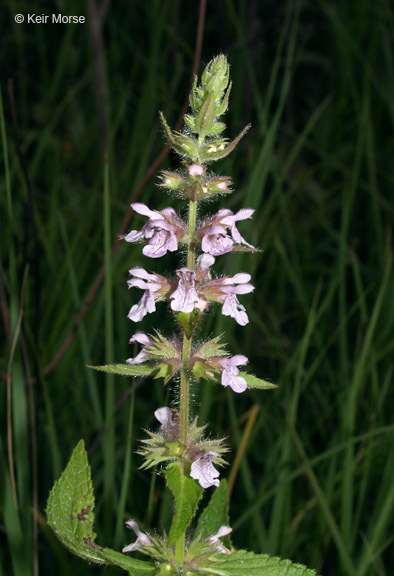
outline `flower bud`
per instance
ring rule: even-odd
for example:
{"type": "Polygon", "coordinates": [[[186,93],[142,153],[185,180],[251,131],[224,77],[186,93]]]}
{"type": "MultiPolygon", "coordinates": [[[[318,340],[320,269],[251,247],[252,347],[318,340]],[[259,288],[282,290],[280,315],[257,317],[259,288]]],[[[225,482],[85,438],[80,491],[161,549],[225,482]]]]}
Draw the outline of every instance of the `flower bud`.
{"type": "Polygon", "coordinates": [[[161,180],[159,183],[160,186],[171,190],[177,191],[184,190],[187,185],[187,183],[181,175],[176,172],[163,170],[159,176],[161,180]]]}
{"type": "Polygon", "coordinates": [[[175,574],[175,570],[173,566],[170,563],[166,562],[159,565],[159,571],[157,572],[157,576],[169,576],[175,574]]]}
{"type": "Polygon", "coordinates": [[[209,62],[202,75],[202,85],[206,92],[211,91],[214,93],[215,101],[220,101],[223,97],[229,83],[229,65],[225,56],[221,54],[209,62]]]}
{"type": "Polygon", "coordinates": [[[223,177],[219,176],[220,177],[215,177],[206,182],[207,194],[217,194],[230,193],[233,191],[231,187],[232,186],[232,182],[231,178],[224,176],[223,177]]]}
{"type": "Polygon", "coordinates": [[[204,167],[198,164],[193,164],[188,167],[188,172],[190,177],[194,179],[198,179],[203,175],[204,171],[204,167]]]}

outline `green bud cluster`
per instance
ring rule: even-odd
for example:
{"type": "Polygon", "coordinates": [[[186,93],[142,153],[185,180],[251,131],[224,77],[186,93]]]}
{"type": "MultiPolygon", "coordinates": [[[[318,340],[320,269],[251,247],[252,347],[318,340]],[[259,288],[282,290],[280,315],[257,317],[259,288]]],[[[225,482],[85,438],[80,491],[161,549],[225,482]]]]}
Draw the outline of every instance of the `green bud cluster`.
{"type": "MultiPolygon", "coordinates": [[[[200,85],[196,75],[190,96],[190,113],[184,116],[185,128],[180,132],[173,132],[161,112],[160,116],[169,144],[180,156],[194,163],[203,164],[224,158],[233,151],[237,144],[250,128],[249,124],[231,143],[228,139],[220,137],[227,125],[218,119],[227,111],[231,85],[229,78],[229,65],[224,55],[219,55],[208,64],[203,73],[200,85]]],[[[179,190],[179,183],[176,178],[174,182],[176,187],[170,189],[179,190]]],[[[165,187],[170,186],[169,181],[165,187]]]]}

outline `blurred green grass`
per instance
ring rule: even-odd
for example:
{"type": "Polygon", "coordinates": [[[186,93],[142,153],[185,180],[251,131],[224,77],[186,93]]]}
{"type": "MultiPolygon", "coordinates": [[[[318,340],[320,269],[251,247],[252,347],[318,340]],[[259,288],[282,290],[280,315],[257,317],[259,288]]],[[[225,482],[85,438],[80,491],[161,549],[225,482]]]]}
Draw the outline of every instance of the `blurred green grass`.
{"type": "MultiPolygon", "coordinates": [[[[394,489],[393,417],[394,281],[392,262],[394,111],[393,15],[389,0],[363,0],[351,6],[339,1],[209,1],[207,6],[202,54],[203,64],[220,51],[226,53],[232,66],[233,90],[228,118],[228,135],[234,135],[250,120],[254,127],[240,147],[216,169],[235,178],[236,194],[206,207],[256,208],[253,224],[242,232],[264,252],[253,256],[228,255],[216,262],[226,272],[251,271],[257,290],[246,298],[251,323],[242,330],[229,319],[210,312],[204,321],[206,334],[224,332],[234,352],[247,354],[252,371],[279,384],[278,391],[234,396],[217,386],[201,385],[195,406],[214,433],[228,435],[233,449],[230,466],[242,441],[247,413],[255,403],[260,409],[232,492],[231,511],[235,545],[284,556],[309,565],[325,575],[391,576],[393,567],[394,489]]],[[[97,505],[97,529],[101,543],[120,547],[129,541],[122,520],[131,517],[168,529],[171,501],[160,479],[138,470],[139,460],[134,454],[141,428],[153,425],[153,410],[168,400],[168,391],[156,382],[137,382],[132,390],[128,381],[94,374],[84,366],[130,357],[128,340],[135,327],[125,317],[136,296],[126,290],[127,270],[133,265],[149,265],[138,247],[121,244],[111,259],[110,249],[141,179],[165,143],[156,116],[161,108],[174,126],[189,89],[195,49],[198,4],[159,1],[110,4],[103,28],[106,135],[96,105],[98,87],[88,26],[16,25],[13,20],[16,13],[52,13],[52,3],[15,1],[2,4],[1,83],[1,254],[2,336],[0,406],[0,574],[34,574],[34,518],[38,518],[39,574],[97,574],[102,572],[67,554],[46,527],[44,510],[48,493],[81,436],[90,448],[97,505]],[[14,505],[7,451],[7,406],[6,373],[12,374],[13,451],[18,508],[14,505]],[[62,358],[53,364],[104,264],[108,272],[62,358]],[[7,80],[12,79],[18,142],[7,80]],[[20,307],[24,310],[21,333],[16,334],[20,307]],[[28,264],[27,283],[21,303],[21,285],[28,264]],[[107,141],[108,165],[101,152],[107,141]],[[16,333],[14,356],[10,362],[10,350],[16,333]],[[37,468],[37,488],[34,484],[34,462],[37,468]]],[[[150,178],[139,199],[159,209],[169,204],[150,178]]],[[[142,324],[173,328],[164,307],[142,324]]],[[[88,6],[71,0],[66,13],[88,15],[88,6]]],[[[174,260],[154,262],[156,270],[169,271],[174,260]]],[[[168,155],[161,167],[177,166],[177,159],[168,155]]],[[[56,10],[66,12],[60,1],[56,10]]]]}

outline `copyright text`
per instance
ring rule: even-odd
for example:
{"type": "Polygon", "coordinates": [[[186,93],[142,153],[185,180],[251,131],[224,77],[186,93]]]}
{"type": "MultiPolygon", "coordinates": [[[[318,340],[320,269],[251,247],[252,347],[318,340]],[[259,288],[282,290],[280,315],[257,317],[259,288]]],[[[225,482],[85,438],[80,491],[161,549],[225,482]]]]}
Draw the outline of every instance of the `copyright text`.
{"type": "Polygon", "coordinates": [[[43,14],[30,14],[30,13],[26,15],[20,14],[15,15],[15,23],[21,23],[25,22],[29,24],[84,24],[86,20],[85,16],[68,15],[58,14],[53,14],[49,15],[43,14]]]}

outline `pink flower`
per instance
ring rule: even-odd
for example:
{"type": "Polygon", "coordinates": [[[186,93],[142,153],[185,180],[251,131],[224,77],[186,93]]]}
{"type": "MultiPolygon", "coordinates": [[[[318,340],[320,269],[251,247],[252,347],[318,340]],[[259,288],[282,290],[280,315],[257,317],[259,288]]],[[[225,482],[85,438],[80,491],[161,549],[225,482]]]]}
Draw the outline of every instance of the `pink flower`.
{"type": "Polygon", "coordinates": [[[186,268],[180,268],[176,273],[179,279],[177,289],[171,294],[170,299],[172,300],[171,305],[172,310],[188,313],[192,312],[195,308],[195,304],[200,300],[195,288],[195,272],[186,268]]]}
{"type": "Polygon", "coordinates": [[[243,326],[249,322],[245,307],[238,302],[237,294],[246,294],[251,292],[255,289],[249,282],[251,278],[250,274],[243,273],[239,273],[232,277],[226,277],[205,282],[199,288],[200,296],[204,295],[207,300],[219,302],[223,304],[222,313],[224,315],[233,317],[237,323],[243,326]]]}
{"type": "Polygon", "coordinates": [[[211,536],[205,539],[205,540],[211,544],[215,551],[224,554],[230,554],[230,552],[223,544],[219,539],[228,535],[232,532],[232,528],[228,526],[221,526],[217,532],[211,536]]]}
{"type": "Polygon", "coordinates": [[[155,417],[159,421],[161,425],[159,429],[160,433],[167,437],[173,437],[178,434],[179,426],[178,422],[174,421],[173,413],[169,407],[161,407],[154,412],[155,417]]]}
{"type": "Polygon", "coordinates": [[[214,485],[218,487],[219,485],[219,472],[214,467],[212,463],[213,459],[219,456],[219,454],[215,452],[209,451],[198,456],[191,466],[191,470],[190,474],[191,478],[198,480],[199,483],[204,489],[214,485]]]}
{"type": "Polygon", "coordinates": [[[133,530],[137,537],[135,542],[123,548],[122,551],[123,553],[130,552],[137,550],[142,550],[146,547],[152,546],[153,543],[150,537],[146,534],[140,531],[137,522],[130,520],[125,523],[127,527],[133,530]]]}
{"type": "Polygon", "coordinates": [[[236,222],[242,220],[249,219],[255,211],[251,209],[241,209],[235,215],[230,209],[222,209],[212,216],[206,219],[197,230],[196,235],[201,241],[201,249],[205,252],[215,256],[224,254],[231,251],[234,243],[245,245],[253,249],[254,247],[243,238],[236,227],[236,222]]]}
{"type": "Polygon", "coordinates": [[[204,252],[215,256],[222,255],[226,253],[231,252],[234,242],[227,234],[226,228],[219,225],[210,227],[208,232],[203,236],[201,244],[201,248],[204,252]]]}
{"type": "Polygon", "coordinates": [[[131,339],[130,337],[129,343],[138,343],[143,346],[142,350],[139,352],[135,358],[130,358],[126,360],[126,363],[133,365],[143,363],[149,356],[149,352],[145,351],[145,347],[152,345],[152,341],[147,334],[141,332],[135,334],[131,339]]]}
{"type": "Polygon", "coordinates": [[[214,263],[215,259],[212,255],[208,254],[202,254],[197,258],[196,267],[196,279],[200,282],[205,282],[212,279],[211,273],[210,268],[214,263]]]}
{"type": "Polygon", "coordinates": [[[222,314],[234,318],[239,325],[244,326],[249,322],[245,307],[240,304],[236,295],[239,294],[244,294],[252,292],[254,288],[249,282],[251,278],[250,274],[240,273],[232,277],[222,279],[222,283],[221,292],[225,294],[223,301],[222,314]]]}
{"type": "Polygon", "coordinates": [[[140,268],[134,268],[128,272],[134,277],[128,281],[128,287],[137,287],[145,291],[139,303],[134,305],[129,311],[128,318],[135,322],[139,321],[148,313],[154,312],[156,308],[155,303],[158,299],[163,299],[168,293],[171,287],[170,282],[165,278],[155,273],[151,274],[140,268]]]}
{"type": "Polygon", "coordinates": [[[238,366],[242,366],[248,363],[247,357],[240,355],[236,355],[232,357],[220,359],[219,362],[223,369],[221,377],[221,382],[224,387],[230,386],[234,392],[239,393],[244,392],[247,388],[247,384],[246,380],[242,376],[238,376],[239,372],[238,366]]]}
{"type": "Polygon", "coordinates": [[[136,242],[142,239],[147,239],[150,241],[144,247],[142,251],[144,255],[153,258],[158,258],[166,254],[168,251],[173,252],[177,250],[178,246],[178,240],[184,238],[187,234],[184,224],[172,208],[166,208],[161,211],[152,210],[142,203],[134,203],[130,206],[138,213],[148,217],[148,221],[139,232],[135,230],[131,231],[124,239],[128,242],[136,242]]]}

